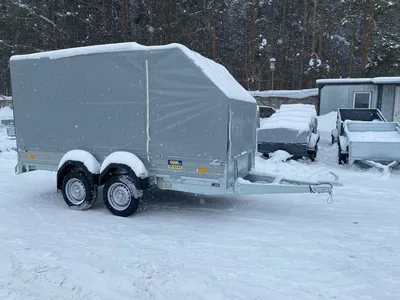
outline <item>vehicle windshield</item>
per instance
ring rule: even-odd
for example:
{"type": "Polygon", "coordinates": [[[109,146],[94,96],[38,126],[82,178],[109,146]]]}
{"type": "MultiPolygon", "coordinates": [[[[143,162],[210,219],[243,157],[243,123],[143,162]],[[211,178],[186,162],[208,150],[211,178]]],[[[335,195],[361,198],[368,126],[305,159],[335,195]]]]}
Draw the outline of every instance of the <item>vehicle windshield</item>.
{"type": "Polygon", "coordinates": [[[260,106],[259,108],[259,112],[260,118],[267,118],[271,116],[271,115],[275,113],[275,109],[273,107],[265,106],[260,106]]]}

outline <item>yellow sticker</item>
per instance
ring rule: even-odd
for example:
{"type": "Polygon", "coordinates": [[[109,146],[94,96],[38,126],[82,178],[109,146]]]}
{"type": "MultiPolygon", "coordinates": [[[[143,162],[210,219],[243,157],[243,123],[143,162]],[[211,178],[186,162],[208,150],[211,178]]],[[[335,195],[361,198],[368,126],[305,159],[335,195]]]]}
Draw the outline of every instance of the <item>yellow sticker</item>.
{"type": "Polygon", "coordinates": [[[168,160],[168,169],[181,170],[183,170],[183,165],[182,160],[168,160]]]}

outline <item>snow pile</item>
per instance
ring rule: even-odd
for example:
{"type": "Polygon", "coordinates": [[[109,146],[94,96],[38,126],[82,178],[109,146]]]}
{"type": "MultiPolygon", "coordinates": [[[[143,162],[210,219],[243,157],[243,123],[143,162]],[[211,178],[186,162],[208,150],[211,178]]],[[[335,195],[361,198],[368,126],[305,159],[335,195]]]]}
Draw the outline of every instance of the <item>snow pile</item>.
{"type": "Polygon", "coordinates": [[[260,121],[260,130],[281,128],[298,131],[300,133],[304,132],[309,131],[314,123],[316,115],[315,107],[302,104],[288,104],[286,105],[282,105],[280,109],[275,112],[271,117],[262,119],[260,121]]]}
{"type": "Polygon", "coordinates": [[[119,164],[123,164],[131,168],[134,173],[135,173],[137,177],[142,178],[146,178],[148,175],[147,169],[145,167],[143,163],[138,157],[133,154],[128,152],[118,151],[111,154],[106,158],[102,164],[100,172],[103,172],[109,165],[114,163],[119,164]]]}
{"type": "Polygon", "coordinates": [[[291,158],[293,156],[287,152],[283,150],[278,150],[272,153],[269,153],[269,161],[273,162],[274,163],[285,162],[291,158]]]}
{"type": "Polygon", "coordinates": [[[400,143],[400,127],[396,123],[390,122],[370,122],[360,121],[344,120],[344,129],[349,139],[350,140],[356,142],[377,142],[400,143]],[[353,126],[361,123],[365,125],[360,128],[353,126]],[[378,124],[374,125],[374,123],[384,123],[382,124],[378,124]],[[379,126],[376,128],[371,126],[379,126]],[[372,130],[365,130],[370,128],[372,130]]]}
{"type": "Polygon", "coordinates": [[[154,46],[146,46],[133,42],[129,42],[127,43],[123,43],[99,45],[73,48],[23,55],[16,55],[11,57],[11,61],[31,59],[41,59],[45,58],[52,59],[58,59],[77,56],[103,53],[118,52],[143,51],[152,51],[170,49],[179,49],[200,68],[207,77],[229,98],[239,100],[250,102],[256,104],[255,100],[234,78],[225,67],[195,52],[180,44],[174,43],[166,45],[154,46]]]}
{"type": "Polygon", "coordinates": [[[331,133],[331,131],[335,128],[336,128],[337,115],[337,111],[334,111],[327,114],[318,116],[317,118],[318,120],[318,130],[321,132],[327,132],[331,133]]]}
{"type": "Polygon", "coordinates": [[[318,89],[306,89],[302,90],[279,90],[257,91],[249,91],[250,94],[254,97],[258,96],[259,97],[280,97],[296,99],[303,99],[309,97],[318,96],[318,89]]]}
{"type": "Polygon", "coordinates": [[[347,134],[350,140],[356,142],[387,142],[400,143],[400,133],[397,131],[367,131],[363,132],[359,131],[347,131],[347,134]]]}
{"type": "Polygon", "coordinates": [[[255,170],[264,174],[269,175],[275,175],[285,179],[316,182],[321,181],[334,181],[335,177],[331,174],[329,170],[321,166],[310,165],[293,160],[287,160],[292,156],[285,151],[279,150],[275,152],[270,154],[271,159],[266,159],[262,157],[256,156],[255,170]]]}
{"type": "Polygon", "coordinates": [[[77,161],[81,162],[85,165],[89,172],[93,174],[99,174],[100,172],[100,165],[99,163],[93,155],[86,151],[80,150],[71,150],[64,155],[60,162],[58,166],[59,170],[65,162],[70,161],[77,161]]]}

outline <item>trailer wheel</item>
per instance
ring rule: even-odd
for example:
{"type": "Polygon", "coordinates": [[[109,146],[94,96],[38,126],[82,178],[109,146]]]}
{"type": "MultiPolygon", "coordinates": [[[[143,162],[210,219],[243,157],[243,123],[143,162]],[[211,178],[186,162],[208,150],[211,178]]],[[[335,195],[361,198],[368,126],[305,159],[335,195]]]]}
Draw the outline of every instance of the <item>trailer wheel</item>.
{"type": "Polygon", "coordinates": [[[339,143],[338,148],[338,164],[340,165],[349,163],[348,162],[348,153],[342,153],[341,148],[339,143]]]}
{"type": "Polygon", "coordinates": [[[62,193],[64,200],[68,206],[81,210],[86,210],[92,207],[97,199],[98,193],[98,189],[97,185],[92,185],[89,179],[83,171],[79,170],[73,170],[65,175],[62,181],[62,193]]]}
{"type": "Polygon", "coordinates": [[[338,143],[338,164],[341,165],[343,160],[342,157],[341,149],[340,147],[340,143],[338,143]]]}
{"type": "Polygon", "coordinates": [[[124,217],[130,216],[136,212],[138,208],[143,192],[137,189],[133,178],[129,176],[123,175],[115,175],[108,180],[105,184],[103,191],[103,196],[105,204],[108,210],[113,214],[117,216],[124,217]]]}
{"type": "Polygon", "coordinates": [[[332,145],[337,141],[339,140],[339,136],[338,129],[336,128],[332,130],[331,135],[331,143],[332,145]]]}
{"type": "Polygon", "coordinates": [[[315,162],[318,151],[318,144],[316,144],[314,148],[315,149],[309,152],[309,157],[311,161],[311,162],[315,162]]]}

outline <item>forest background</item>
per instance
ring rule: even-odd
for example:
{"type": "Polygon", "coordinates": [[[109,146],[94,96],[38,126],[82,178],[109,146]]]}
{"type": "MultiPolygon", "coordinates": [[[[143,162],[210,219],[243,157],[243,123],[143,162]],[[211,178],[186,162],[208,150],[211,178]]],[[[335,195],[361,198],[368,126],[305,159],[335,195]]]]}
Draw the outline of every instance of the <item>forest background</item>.
{"type": "Polygon", "coordinates": [[[180,43],[225,66],[237,80],[248,90],[289,89],[315,88],[315,79],[322,78],[391,76],[400,76],[400,0],[394,0],[0,0],[0,94],[11,94],[9,67],[9,59],[11,55],[99,44],[133,41],[145,45],[156,45],[172,43],[180,43]],[[276,59],[274,73],[270,68],[270,59],[276,59]]]}

